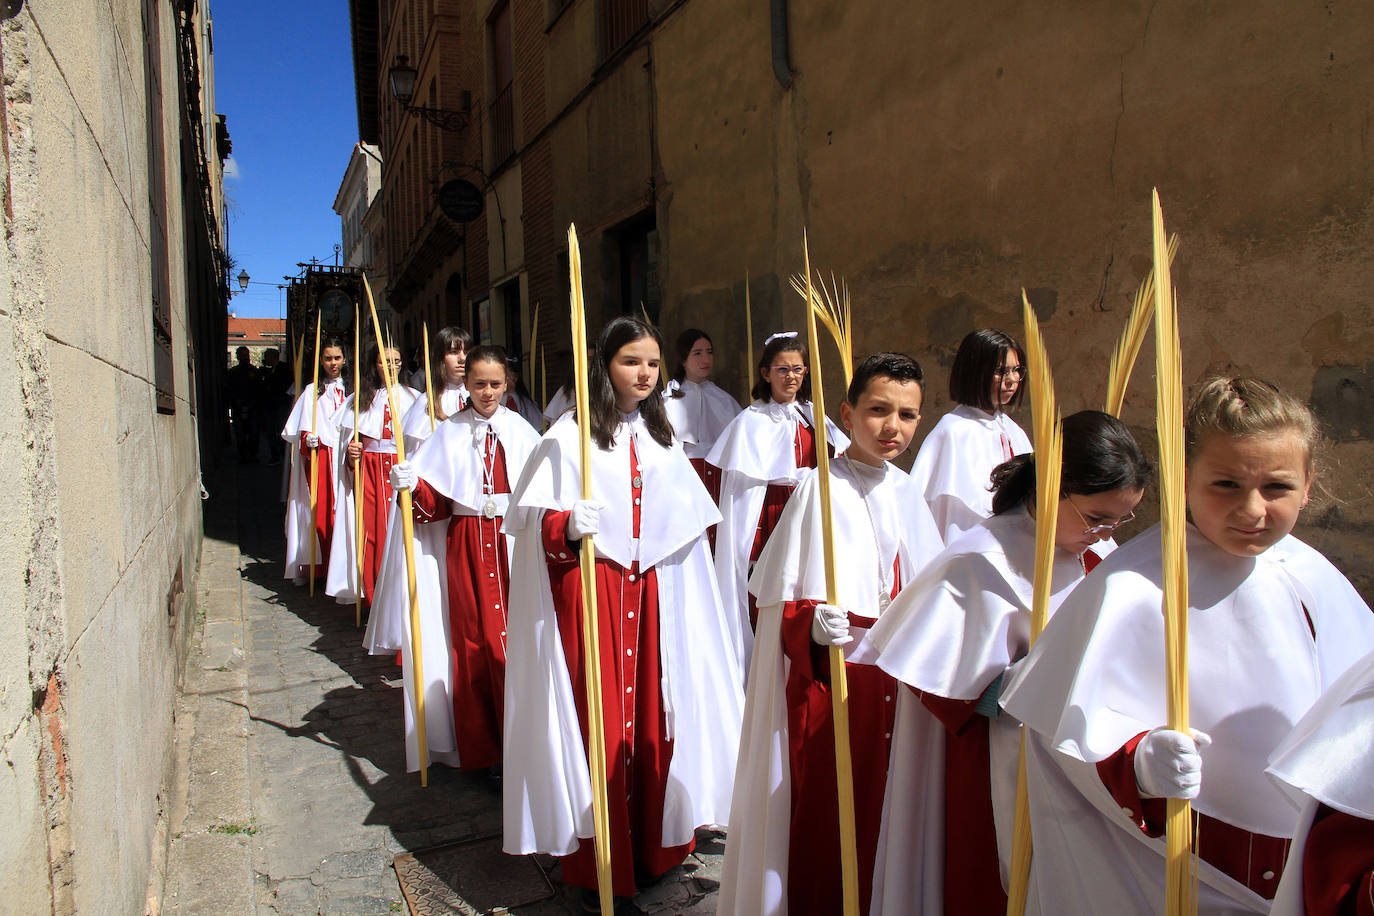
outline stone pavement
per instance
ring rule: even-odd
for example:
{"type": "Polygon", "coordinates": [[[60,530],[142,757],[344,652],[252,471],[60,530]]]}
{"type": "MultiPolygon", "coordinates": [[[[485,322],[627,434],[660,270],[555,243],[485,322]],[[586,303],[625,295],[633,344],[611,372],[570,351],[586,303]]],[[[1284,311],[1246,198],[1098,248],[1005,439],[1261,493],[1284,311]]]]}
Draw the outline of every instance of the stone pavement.
{"type": "MultiPolygon", "coordinates": [[[[408,912],[392,863],[398,853],[501,834],[500,793],[482,776],[431,766],[427,789],[405,771],[402,741],[402,693],[395,658],[366,656],[352,606],[337,606],[317,581],[315,597],[282,579],[282,510],[278,497],[280,467],[232,464],[205,483],[212,496],[205,504],[206,535],[196,598],[205,623],[191,654],[178,711],[178,772],[166,829],[173,836],[160,898],[156,886],[150,897],[150,912],[185,914],[383,914],[408,912]]],[[[724,838],[701,831],[698,853],[617,913],[714,913],[724,838]]],[[[547,899],[509,912],[534,916],[581,912],[575,895],[559,883],[556,859],[535,857],[556,891],[547,899]]],[[[506,867],[498,866],[481,880],[499,888],[506,867]]],[[[451,912],[482,912],[464,904],[451,912]]],[[[512,869],[520,860],[500,857],[512,869]]]]}

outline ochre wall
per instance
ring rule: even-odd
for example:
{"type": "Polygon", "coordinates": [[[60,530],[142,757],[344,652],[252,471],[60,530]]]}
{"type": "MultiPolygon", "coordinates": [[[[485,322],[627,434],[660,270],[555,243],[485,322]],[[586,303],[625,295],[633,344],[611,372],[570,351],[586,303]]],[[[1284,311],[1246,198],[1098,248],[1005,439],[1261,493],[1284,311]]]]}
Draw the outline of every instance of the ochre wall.
{"type": "MultiPolygon", "coordinates": [[[[845,277],[854,298],[856,353],[901,348],[920,359],[930,379],[923,432],[949,407],[945,380],[955,346],[967,330],[992,325],[1022,336],[1018,297],[1025,286],[1040,316],[1064,410],[1101,406],[1109,355],[1149,262],[1149,191],[1158,186],[1168,226],[1182,241],[1174,275],[1179,294],[1187,384],[1221,370],[1262,375],[1313,403],[1332,437],[1328,480],[1339,501],[1311,507],[1299,531],[1334,558],[1368,595],[1374,592],[1374,503],[1365,471],[1371,454],[1374,229],[1369,135],[1374,96],[1374,7],[1269,3],[1129,3],[1102,5],[789,3],[793,87],[782,89],[771,71],[767,5],[692,0],[660,27],[652,42],[654,101],[663,178],[658,199],[665,265],[664,330],[698,323],[717,335],[721,382],[736,391],[743,365],[743,274],[752,273],[755,337],[801,321],[800,297],[776,292],[800,266],[800,228],[808,226],[813,266],[845,277]]],[[[1125,417],[1153,449],[1153,347],[1146,344],[1125,417]]]]}
{"type": "Polygon", "coordinates": [[[0,27],[3,230],[0,251],[0,507],[6,520],[0,544],[0,587],[8,601],[0,623],[0,746],[0,899],[6,912],[143,912],[154,857],[161,790],[171,769],[173,699],[195,605],[195,572],[201,536],[196,418],[189,412],[187,252],[184,243],[177,46],[172,4],[156,3],[161,29],[154,50],[160,60],[165,168],[150,179],[164,183],[175,414],[157,413],[154,394],[150,196],[142,4],[123,0],[97,7],[69,2],[32,4],[0,27]],[[185,599],[168,606],[179,569],[185,599]]]}

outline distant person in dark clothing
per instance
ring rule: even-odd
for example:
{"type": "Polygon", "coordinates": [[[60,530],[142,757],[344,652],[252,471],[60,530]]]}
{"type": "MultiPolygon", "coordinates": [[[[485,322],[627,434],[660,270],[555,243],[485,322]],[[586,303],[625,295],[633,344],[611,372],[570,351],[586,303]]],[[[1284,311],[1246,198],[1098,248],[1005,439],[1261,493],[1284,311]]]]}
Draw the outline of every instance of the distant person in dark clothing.
{"type": "Polygon", "coordinates": [[[247,347],[241,346],[234,351],[237,364],[228,370],[228,391],[232,422],[240,463],[253,463],[257,461],[258,446],[256,416],[260,380],[258,370],[252,365],[250,353],[247,347]]]}
{"type": "Polygon", "coordinates": [[[285,442],[276,432],[284,425],[293,405],[292,396],[293,377],[291,372],[279,356],[279,349],[269,348],[264,352],[263,365],[260,371],[261,386],[258,416],[262,421],[258,424],[261,433],[267,440],[271,465],[279,465],[284,456],[285,442]]]}

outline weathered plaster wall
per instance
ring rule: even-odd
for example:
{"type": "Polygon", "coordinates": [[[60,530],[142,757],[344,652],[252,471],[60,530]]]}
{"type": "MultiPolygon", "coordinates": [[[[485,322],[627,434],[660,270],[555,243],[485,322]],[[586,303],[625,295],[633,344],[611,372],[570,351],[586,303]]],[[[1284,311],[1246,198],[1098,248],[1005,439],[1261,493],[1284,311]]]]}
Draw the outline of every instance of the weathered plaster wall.
{"type": "Polygon", "coordinates": [[[0,635],[0,710],[6,765],[0,783],[8,823],[0,835],[0,893],[15,912],[137,912],[143,906],[162,782],[169,766],[178,643],[187,631],[184,616],[169,616],[168,596],[178,571],[189,589],[200,545],[197,445],[188,403],[187,338],[175,37],[172,4],[159,2],[167,229],[177,413],[157,414],[152,379],[151,265],[142,14],[140,2],[123,0],[96,9],[73,1],[33,5],[0,27],[0,59],[4,68],[5,235],[0,276],[0,404],[1,508],[7,511],[0,557],[0,581],[13,602],[0,635]]]}
{"type": "MultiPolygon", "coordinates": [[[[993,2],[973,7],[794,0],[789,5],[793,87],[785,91],[772,76],[766,5],[692,0],[654,36],[653,53],[657,138],[663,173],[659,202],[666,268],[664,324],[670,331],[688,321],[740,340],[745,269],[776,291],[800,265],[800,226],[808,225],[814,266],[846,276],[854,296],[856,352],[894,347],[918,356],[931,378],[923,432],[949,407],[944,384],[953,350],[967,330],[994,324],[1020,335],[1019,289],[1026,287],[1042,321],[1064,409],[1101,406],[1108,357],[1136,287],[1149,266],[1149,190],[1159,187],[1169,228],[1182,238],[1176,269],[1188,383],[1222,369],[1264,375],[1313,403],[1336,439],[1330,481],[1341,502],[1305,513],[1302,533],[1329,552],[1368,596],[1374,595],[1374,499],[1369,482],[1374,301],[1374,184],[1369,127],[1374,110],[1374,6],[1336,4],[1132,2],[1087,7],[993,2]]],[[[1152,349],[1147,344],[1125,416],[1153,445],[1152,349]]],[[[755,334],[800,321],[799,298],[771,296],[755,283],[755,334]]],[[[743,361],[731,345],[725,374],[743,361]]]]}

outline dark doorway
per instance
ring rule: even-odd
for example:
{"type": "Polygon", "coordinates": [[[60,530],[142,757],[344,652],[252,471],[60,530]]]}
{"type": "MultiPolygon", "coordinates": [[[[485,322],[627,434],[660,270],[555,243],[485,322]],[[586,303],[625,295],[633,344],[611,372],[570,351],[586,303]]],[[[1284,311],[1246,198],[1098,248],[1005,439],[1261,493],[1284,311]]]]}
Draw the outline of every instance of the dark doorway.
{"type": "Polygon", "coordinates": [[[657,272],[658,256],[658,239],[654,211],[648,210],[620,224],[608,233],[612,242],[612,252],[617,261],[618,289],[619,309],[622,314],[641,316],[641,309],[648,314],[650,321],[658,323],[660,304],[657,272]]]}

